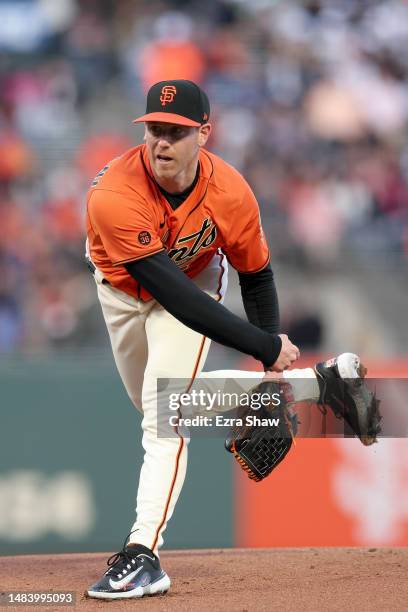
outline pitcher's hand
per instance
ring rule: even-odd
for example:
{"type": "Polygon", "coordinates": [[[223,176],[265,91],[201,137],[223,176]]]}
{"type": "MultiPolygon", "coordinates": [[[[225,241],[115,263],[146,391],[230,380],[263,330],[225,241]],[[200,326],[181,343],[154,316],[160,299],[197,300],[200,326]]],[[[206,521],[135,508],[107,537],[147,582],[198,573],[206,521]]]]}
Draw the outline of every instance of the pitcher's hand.
{"type": "Polygon", "coordinates": [[[300,354],[299,348],[291,342],[286,334],[279,334],[282,341],[282,345],[280,353],[276,361],[268,370],[274,372],[282,372],[288,368],[299,358],[300,354]]]}

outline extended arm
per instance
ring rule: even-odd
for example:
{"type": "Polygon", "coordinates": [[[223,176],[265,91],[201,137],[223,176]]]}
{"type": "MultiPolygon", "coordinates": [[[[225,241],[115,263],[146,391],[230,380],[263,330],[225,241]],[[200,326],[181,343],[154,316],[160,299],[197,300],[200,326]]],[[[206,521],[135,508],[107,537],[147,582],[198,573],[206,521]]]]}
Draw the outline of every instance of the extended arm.
{"type": "Polygon", "coordinates": [[[272,366],[278,358],[282,345],[281,338],[244,321],[236,316],[197,287],[168,257],[166,253],[162,252],[137,261],[126,264],[127,271],[171,314],[185,325],[197,332],[219,343],[250,355],[263,363],[266,368],[272,366]]]}

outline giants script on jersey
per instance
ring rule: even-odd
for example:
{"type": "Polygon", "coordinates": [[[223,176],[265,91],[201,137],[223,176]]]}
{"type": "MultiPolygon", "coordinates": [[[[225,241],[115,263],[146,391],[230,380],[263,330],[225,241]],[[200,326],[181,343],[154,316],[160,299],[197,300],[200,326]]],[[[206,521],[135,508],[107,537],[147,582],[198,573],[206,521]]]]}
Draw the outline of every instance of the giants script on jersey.
{"type": "Polygon", "coordinates": [[[168,253],[169,258],[173,260],[180,268],[184,268],[188,266],[189,262],[194,258],[201,249],[207,248],[215,241],[217,234],[217,230],[216,226],[211,219],[207,218],[204,221],[200,230],[189,235],[178,238],[174,248],[170,249],[168,253]]]}

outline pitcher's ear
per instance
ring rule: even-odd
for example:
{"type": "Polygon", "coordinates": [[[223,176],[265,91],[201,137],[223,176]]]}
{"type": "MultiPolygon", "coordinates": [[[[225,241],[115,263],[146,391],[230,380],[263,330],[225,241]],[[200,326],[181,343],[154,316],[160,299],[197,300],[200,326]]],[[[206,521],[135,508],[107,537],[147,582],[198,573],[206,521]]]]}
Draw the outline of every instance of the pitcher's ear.
{"type": "Polygon", "coordinates": [[[207,123],[200,126],[199,131],[199,135],[198,142],[199,146],[204,146],[206,143],[210,135],[212,128],[211,123],[207,123]]]}

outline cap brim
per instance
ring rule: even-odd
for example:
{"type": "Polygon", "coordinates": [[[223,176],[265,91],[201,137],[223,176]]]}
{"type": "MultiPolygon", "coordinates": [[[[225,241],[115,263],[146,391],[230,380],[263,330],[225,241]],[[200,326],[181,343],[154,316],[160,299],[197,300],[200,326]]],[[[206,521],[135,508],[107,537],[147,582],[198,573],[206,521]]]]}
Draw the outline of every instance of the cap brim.
{"type": "Polygon", "coordinates": [[[192,127],[198,127],[201,125],[200,123],[187,118],[180,115],[164,112],[156,112],[152,113],[146,114],[133,120],[133,123],[146,122],[159,122],[166,123],[175,124],[192,127]]]}

